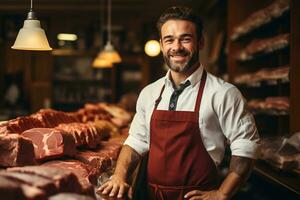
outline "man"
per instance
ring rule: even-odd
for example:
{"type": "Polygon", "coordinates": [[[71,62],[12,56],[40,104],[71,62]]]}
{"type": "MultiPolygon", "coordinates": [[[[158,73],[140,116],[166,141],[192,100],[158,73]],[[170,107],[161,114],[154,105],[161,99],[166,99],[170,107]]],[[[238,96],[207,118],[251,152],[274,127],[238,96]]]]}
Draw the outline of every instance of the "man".
{"type": "Polygon", "coordinates": [[[145,154],[149,153],[147,171],[148,185],[150,189],[150,195],[152,199],[183,199],[226,200],[232,197],[251,172],[257,149],[258,135],[253,116],[246,111],[246,102],[236,87],[217,78],[205,71],[199,61],[199,51],[204,45],[204,39],[202,35],[202,24],[199,18],[191,9],[183,7],[170,7],[160,18],[157,24],[160,35],[160,42],[165,61],[169,68],[166,76],[151,84],[142,90],[137,102],[137,111],[130,128],[130,134],[125,142],[118,159],[115,171],[111,179],[100,187],[99,191],[108,196],[121,198],[128,189],[127,178],[140,160],[145,154]],[[217,167],[223,159],[226,139],[230,142],[232,154],[229,173],[222,183],[218,183],[218,174],[217,167]]]}

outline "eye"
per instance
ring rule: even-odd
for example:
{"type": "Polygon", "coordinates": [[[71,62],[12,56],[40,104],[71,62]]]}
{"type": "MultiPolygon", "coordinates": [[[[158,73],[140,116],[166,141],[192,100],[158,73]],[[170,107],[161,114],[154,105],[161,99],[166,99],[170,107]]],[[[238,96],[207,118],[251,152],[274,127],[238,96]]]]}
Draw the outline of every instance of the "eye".
{"type": "Polygon", "coordinates": [[[188,36],[183,38],[182,37],[182,42],[189,42],[193,39],[192,38],[188,36]]]}
{"type": "Polygon", "coordinates": [[[169,44],[173,42],[173,39],[168,39],[164,40],[164,43],[169,44]]]}

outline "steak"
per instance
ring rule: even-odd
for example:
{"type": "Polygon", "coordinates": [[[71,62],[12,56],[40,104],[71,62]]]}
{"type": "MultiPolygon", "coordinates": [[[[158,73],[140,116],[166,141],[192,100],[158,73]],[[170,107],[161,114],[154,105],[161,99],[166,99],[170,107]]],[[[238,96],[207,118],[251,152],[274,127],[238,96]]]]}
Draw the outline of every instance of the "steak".
{"type": "Polygon", "coordinates": [[[27,174],[32,175],[34,175],[53,181],[58,191],[63,192],[69,192],[82,193],[83,191],[81,185],[78,180],[76,176],[74,174],[67,170],[63,170],[59,168],[56,168],[44,166],[24,166],[26,167],[22,167],[8,168],[7,171],[10,172],[18,172],[27,174]]]}
{"type": "Polygon", "coordinates": [[[17,166],[32,165],[36,164],[35,158],[34,155],[34,149],[33,145],[31,141],[23,137],[18,134],[0,134],[0,166],[9,167],[17,166]]]}
{"type": "Polygon", "coordinates": [[[75,141],[73,137],[69,134],[62,130],[60,130],[52,128],[34,128],[26,131],[21,134],[24,137],[29,139],[33,142],[35,157],[38,160],[44,160],[53,158],[57,158],[61,157],[65,155],[71,156],[75,155],[76,151],[75,141]]]}

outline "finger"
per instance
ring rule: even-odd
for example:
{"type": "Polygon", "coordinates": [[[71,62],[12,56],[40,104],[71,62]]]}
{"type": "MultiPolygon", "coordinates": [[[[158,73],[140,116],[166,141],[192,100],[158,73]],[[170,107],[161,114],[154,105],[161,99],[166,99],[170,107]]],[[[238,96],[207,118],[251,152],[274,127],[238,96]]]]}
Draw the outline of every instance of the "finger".
{"type": "Polygon", "coordinates": [[[125,190],[125,186],[120,186],[119,192],[118,193],[117,198],[122,198],[124,194],[125,190]]]}
{"type": "Polygon", "coordinates": [[[133,198],[133,192],[132,187],[130,187],[127,194],[128,198],[131,199],[133,198]]]}
{"type": "Polygon", "coordinates": [[[107,182],[105,183],[99,187],[98,191],[101,191],[108,186],[106,185],[109,185],[109,182],[107,182]]]}
{"type": "Polygon", "coordinates": [[[114,185],[112,190],[111,191],[109,195],[109,197],[115,197],[116,194],[118,194],[119,186],[118,185],[114,185]]]}
{"type": "Polygon", "coordinates": [[[102,194],[107,194],[112,190],[113,186],[112,185],[108,185],[103,191],[102,194]]]}
{"type": "Polygon", "coordinates": [[[197,190],[193,190],[189,192],[184,196],[184,198],[188,198],[196,195],[200,195],[203,193],[201,191],[197,190]]]}

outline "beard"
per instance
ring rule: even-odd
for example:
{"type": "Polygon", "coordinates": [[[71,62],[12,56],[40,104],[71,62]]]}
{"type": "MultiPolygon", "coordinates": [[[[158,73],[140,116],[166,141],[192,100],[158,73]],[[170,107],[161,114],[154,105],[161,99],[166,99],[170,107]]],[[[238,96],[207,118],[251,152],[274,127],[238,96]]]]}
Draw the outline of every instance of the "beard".
{"type": "Polygon", "coordinates": [[[187,72],[190,69],[197,63],[198,63],[199,57],[199,53],[198,49],[196,52],[190,52],[185,49],[180,49],[180,50],[170,53],[172,52],[168,52],[166,53],[168,54],[164,55],[164,59],[168,67],[173,71],[181,73],[187,72]],[[187,61],[183,62],[177,61],[172,61],[171,57],[173,56],[186,56],[188,57],[187,61]]]}

